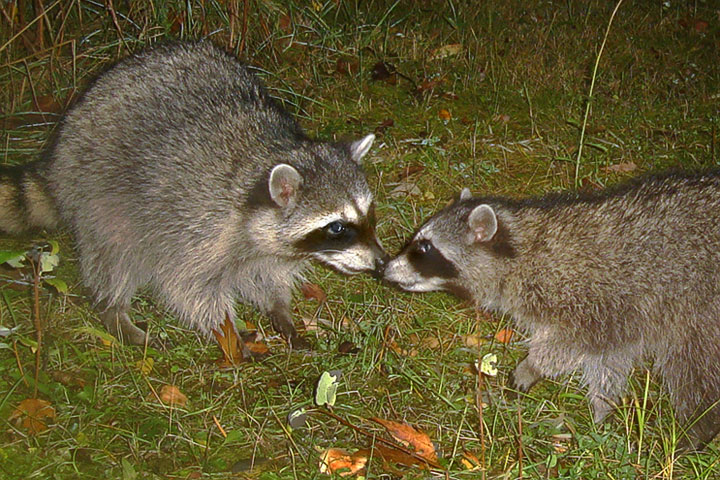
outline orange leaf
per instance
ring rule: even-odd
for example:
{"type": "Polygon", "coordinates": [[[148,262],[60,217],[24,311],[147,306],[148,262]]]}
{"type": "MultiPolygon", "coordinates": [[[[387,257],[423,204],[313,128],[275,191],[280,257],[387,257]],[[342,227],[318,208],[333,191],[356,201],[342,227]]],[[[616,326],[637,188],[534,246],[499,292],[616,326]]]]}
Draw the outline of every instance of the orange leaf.
{"type": "Polygon", "coordinates": [[[22,401],[15,409],[10,416],[9,420],[14,422],[17,426],[20,426],[32,435],[40,433],[48,428],[44,419],[54,419],[56,415],[55,410],[48,401],[34,398],[30,398],[22,401]]]}
{"type": "Polygon", "coordinates": [[[300,288],[303,295],[306,299],[314,299],[321,303],[325,301],[327,297],[326,293],[322,289],[321,287],[316,284],[310,283],[304,283],[300,288]]]}
{"type": "Polygon", "coordinates": [[[495,340],[500,343],[506,344],[510,343],[514,335],[514,331],[508,328],[504,328],[497,332],[495,336],[495,340]]]}
{"type": "Polygon", "coordinates": [[[219,366],[226,368],[236,366],[244,361],[243,348],[243,344],[234,327],[227,313],[226,314],[225,321],[221,326],[222,334],[214,329],[212,331],[223,353],[223,358],[218,361],[219,366]]]}
{"type": "Polygon", "coordinates": [[[342,477],[353,475],[358,473],[365,468],[368,460],[367,450],[360,450],[352,454],[343,449],[337,448],[329,448],[323,454],[320,463],[320,472],[326,474],[337,473],[342,477]]]}
{"type": "Polygon", "coordinates": [[[164,404],[174,406],[183,407],[187,404],[188,398],[181,392],[177,386],[171,385],[163,385],[159,394],[159,398],[164,404]]]}
{"type": "Polygon", "coordinates": [[[368,419],[374,421],[382,425],[396,440],[404,445],[412,446],[416,454],[432,462],[437,462],[437,457],[434,446],[428,435],[406,424],[386,420],[374,417],[368,419]]]}

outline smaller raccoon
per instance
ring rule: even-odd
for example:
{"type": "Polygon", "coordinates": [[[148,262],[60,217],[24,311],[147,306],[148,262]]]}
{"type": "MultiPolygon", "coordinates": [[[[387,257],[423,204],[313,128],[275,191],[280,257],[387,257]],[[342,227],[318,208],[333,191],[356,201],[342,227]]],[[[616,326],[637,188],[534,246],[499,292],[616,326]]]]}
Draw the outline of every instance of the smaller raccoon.
{"type": "Polygon", "coordinates": [[[84,284],[90,289],[107,330],[132,344],[143,344],[146,333],[133,324],[128,315],[132,297],[140,287],[148,286],[180,320],[208,335],[228,314],[233,320],[238,297],[270,317],[272,324],[294,347],[306,346],[293,325],[290,308],[292,287],[313,259],[345,274],[376,271],[387,256],[375,237],[373,199],[360,163],[372,145],[373,135],[348,143],[322,142],[308,138],[293,118],[275,102],[249,68],[211,42],[185,42],[158,46],[124,59],[98,77],[63,118],[44,158],[27,166],[0,169],[0,229],[9,233],[66,224],[75,237],[84,284]]]}
{"type": "Polygon", "coordinates": [[[673,173],[648,177],[592,195],[557,195],[519,200],[500,198],[472,198],[467,188],[455,203],[438,212],[420,228],[400,254],[386,265],[383,278],[410,292],[444,290],[474,301],[479,306],[510,314],[520,329],[528,333],[528,354],[514,371],[514,386],[525,392],[540,379],[581,370],[596,423],[603,420],[621,396],[631,369],[642,359],[651,359],[670,394],[678,417],[688,427],[683,446],[702,447],[720,431],[720,224],[720,170],[701,173],[673,173]]]}

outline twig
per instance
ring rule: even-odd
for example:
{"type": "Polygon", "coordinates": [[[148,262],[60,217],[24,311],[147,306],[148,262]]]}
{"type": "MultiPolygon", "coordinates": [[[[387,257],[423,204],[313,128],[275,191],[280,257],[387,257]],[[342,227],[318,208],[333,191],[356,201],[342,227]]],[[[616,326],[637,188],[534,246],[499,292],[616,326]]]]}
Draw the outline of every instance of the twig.
{"type": "Polygon", "coordinates": [[[43,331],[43,327],[40,316],[39,288],[40,282],[40,256],[39,254],[36,260],[29,255],[28,257],[33,271],[33,305],[35,329],[36,329],[36,339],[37,345],[35,355],[35,380],[33,398],[37,398],[40,367],[41,363],[43,331]]]}
{"type": "Polygon", "coordinates": [[[390,447],[398,450],[426,464],[434,469],[442,471],[444,470],[440,464],[436,462],[420,456],[397,443],[387,439],[379,437],[375,434],[354,425],[341,417],[326,409],[322,408],[315,410],[318,412],[330,417],[344,425],[367,437],[371,438],[375,441],[382,443],[390,447]]]}
{"type": "Polygon", "coordinates": [[[522,406],[518,405],[518,458],[518,480],[521,480],[523,477],[523,452],[522,429],[522,417],[521,415],[522,411],[522,406]]]}
{"type": "Polygon", "coordinates": [[[606,43],[613,20],[623,0],[618,0],[609,20],[601,46],[596,57],[587,101],[584,115],[575,167],[575,179],[574,177],[575,188],[579,188],[579,171],[585,135],[594,88],[596,78],[600,60],[606,43]]]}
{"type": "Polygon", "coordinates": [[[478,385],[476,395],[476,406],[478,415],[481,449],[480,454],[481,478],[484,480],[486,473],[486,447],[484,426],[482,394],[484,387],[484,376],[480,369],[481,359],[478,357],[478,366],[477,370],[478,380],[478,385]]]}

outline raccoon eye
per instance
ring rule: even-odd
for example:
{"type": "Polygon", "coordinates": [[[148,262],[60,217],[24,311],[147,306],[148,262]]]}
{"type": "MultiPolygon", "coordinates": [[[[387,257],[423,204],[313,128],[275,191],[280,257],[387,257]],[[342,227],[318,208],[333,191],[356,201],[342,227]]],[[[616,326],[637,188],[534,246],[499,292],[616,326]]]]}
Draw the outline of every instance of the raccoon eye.
{"type": "Polygon", "coordinates": [[[333,237],[337,237],[342,235],[346,231],[346,227],[344,223],[339,221],[335,221],[328,224],[325,228],[328,234],[333,237]]]}
{"type": "Polygon", "coordinates": [[[429,253],[432,249],[433,248],[432,243],[426,240],[422,240],[418,242],[416,246],[416,250],[420,253],[425,254],[429,253]]]}

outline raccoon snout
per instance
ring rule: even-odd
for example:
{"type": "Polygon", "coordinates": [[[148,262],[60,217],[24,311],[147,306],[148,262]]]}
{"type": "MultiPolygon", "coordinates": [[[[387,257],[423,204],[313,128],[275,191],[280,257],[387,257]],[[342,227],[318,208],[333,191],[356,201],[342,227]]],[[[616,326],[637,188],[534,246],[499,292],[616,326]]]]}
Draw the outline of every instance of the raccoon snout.
{"type": "Polygon", "coordinates": [[[373,277],[378,280],[382,279],[386,266],[390,259],[390,256],[387,254],[381,255],[383,256],[375,258],[375,267],[372,273],[373,277]]]}

